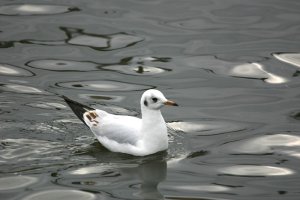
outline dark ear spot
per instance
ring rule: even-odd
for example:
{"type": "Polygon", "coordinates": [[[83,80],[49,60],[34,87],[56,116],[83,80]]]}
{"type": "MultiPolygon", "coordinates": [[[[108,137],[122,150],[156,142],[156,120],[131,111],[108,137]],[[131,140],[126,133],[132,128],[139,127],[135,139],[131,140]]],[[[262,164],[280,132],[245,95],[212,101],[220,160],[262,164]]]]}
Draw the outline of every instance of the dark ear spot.
{"type": "Polygon", "coordinates": [[[148,106],[148,103],[145,99],[144,101],[144,105],[147,106],[148,106]]]}

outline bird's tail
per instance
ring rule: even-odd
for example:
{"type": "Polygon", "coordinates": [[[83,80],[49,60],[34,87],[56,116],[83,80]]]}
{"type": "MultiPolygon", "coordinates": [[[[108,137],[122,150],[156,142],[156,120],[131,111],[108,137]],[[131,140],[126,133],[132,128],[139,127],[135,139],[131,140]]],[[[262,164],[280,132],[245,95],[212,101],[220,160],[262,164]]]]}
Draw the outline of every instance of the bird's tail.
{"type": "Polygon", "coordinates": [[[69,106],[79,119],[87,125],[85,121],[84,120],[84,116],[83,116],[85,112],[94,110],[96,110],[88,106],[82,104],[78,102],[72,100],[65,96],[62,96],[62,97],[66,102],[69,106]]]}

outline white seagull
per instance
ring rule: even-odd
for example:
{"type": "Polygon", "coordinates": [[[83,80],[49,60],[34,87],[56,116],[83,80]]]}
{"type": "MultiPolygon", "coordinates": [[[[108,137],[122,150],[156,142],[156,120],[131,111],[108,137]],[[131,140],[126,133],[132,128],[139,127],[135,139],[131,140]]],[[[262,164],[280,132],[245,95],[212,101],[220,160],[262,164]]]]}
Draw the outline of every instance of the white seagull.
{"type": "Polygon", "coordinates": [[[98,109],[94,109],[74,101],[64,96],[63,97],[73,111],[91,130],[102,145],[112,152],[119,152],[129,154],[136,156],[145,156],[168,149],[168,137],[166,124],[160,110],[164,105],[175,106],[179,106],[174,102],[166,99],[164,95],[159,90],[151,89],[144,92],[140,102],[142,119],[136,117],[121,115],[114,115],[98,109]]]}

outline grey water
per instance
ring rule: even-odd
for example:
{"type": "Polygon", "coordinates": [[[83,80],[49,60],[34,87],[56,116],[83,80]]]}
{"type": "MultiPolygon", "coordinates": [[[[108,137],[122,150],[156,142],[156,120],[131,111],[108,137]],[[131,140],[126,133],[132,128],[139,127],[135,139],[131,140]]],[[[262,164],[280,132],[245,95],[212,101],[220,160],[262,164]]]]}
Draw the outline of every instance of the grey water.
{"type": "Polygon", "coordinates": [[[300,47],[300,0],[255,0],[251,1],[221,0],[191,0],[185,1],[171,0],[81,0],[75,1],[63,0],[29,1],[13,0],[1,0],[0,5],[0,200],[89,199],[135,199],[198,200],[234,199],[249,200],[300,199],[300,193],[300,47]],[[151,88],[159,89],[170,99],[175,101],[181,106],[174,108],[163,108],[162,112],[169,127],[169,151],[143,157],[137,157],[110,152],[97,142],[90,131],[76,117],[62,99],[61,94],[87,105],[117,114],[140,116],[139,101],[142,92],[151,88]]]}

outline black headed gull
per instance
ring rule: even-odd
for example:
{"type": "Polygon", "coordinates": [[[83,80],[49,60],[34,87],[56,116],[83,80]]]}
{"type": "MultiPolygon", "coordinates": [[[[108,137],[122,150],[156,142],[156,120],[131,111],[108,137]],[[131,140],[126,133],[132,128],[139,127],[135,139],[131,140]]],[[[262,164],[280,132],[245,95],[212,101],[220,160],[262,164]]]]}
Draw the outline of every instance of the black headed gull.
{"type": "Polygon", "coordinates": [[[91,108],[74,101],[66,97],[63,97],[73,111],[91,130],[101,144],[111,151],[124,153],[139,156],[144,156],[168,149],[168,137],[166,124],[160,110],[164,105],[175,106],[179,106],[174,102],[166,99],[164,95],[159,90],[151,89],[144,92],[140,100],[142,119],[131,116],[117,115],[108,113],[102,110],[91,108]]]}

